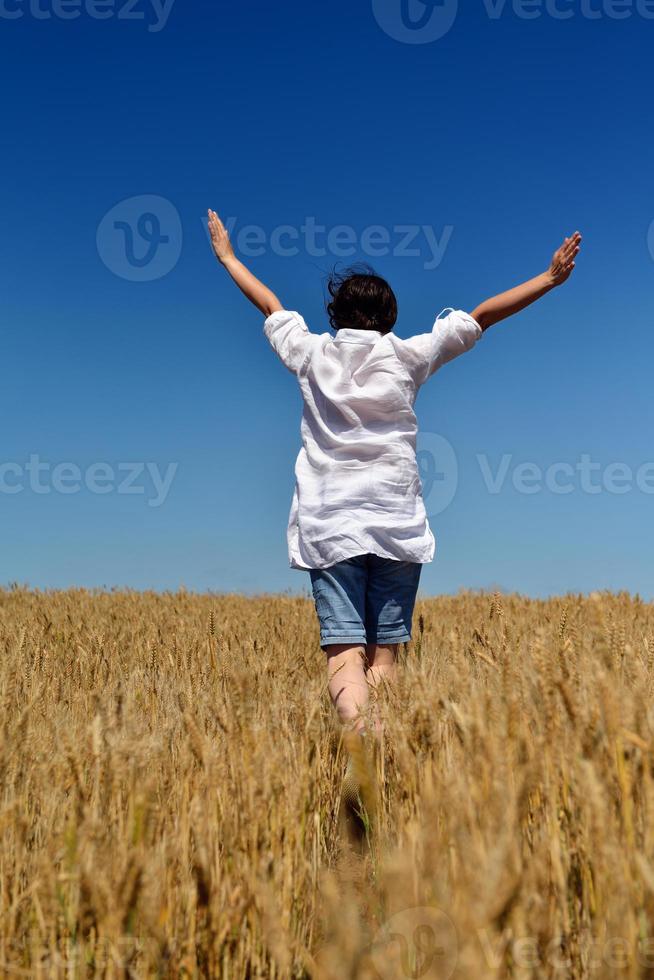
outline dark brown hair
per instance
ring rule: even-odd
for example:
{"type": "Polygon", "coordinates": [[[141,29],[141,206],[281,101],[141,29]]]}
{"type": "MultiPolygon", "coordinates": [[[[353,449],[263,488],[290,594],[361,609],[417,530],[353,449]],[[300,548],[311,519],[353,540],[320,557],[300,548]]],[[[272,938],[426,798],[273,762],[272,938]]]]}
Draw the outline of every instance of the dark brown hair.
{"type": "Polygon", "coordinates": [[[367,266],[356,266],[348,269],[341,273],[333,272],[328,282],[328,290],[332,300],[326,305],[331,325],[334,329],[349,328],[380,331],[385,334],[391,331],[396,322],[398,310],[396,297],[388,283],[367,266]]]}

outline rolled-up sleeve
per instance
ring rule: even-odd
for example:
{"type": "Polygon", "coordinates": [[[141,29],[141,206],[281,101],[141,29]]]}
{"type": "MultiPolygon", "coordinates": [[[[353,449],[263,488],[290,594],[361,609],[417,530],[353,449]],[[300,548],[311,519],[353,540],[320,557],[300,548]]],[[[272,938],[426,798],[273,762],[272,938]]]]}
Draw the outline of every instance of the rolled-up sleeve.
{"type": "Polygon", "coordinates": [[[265,320],[264,327],[264,332],[273,349],[287,368],[296,374],[300,369],[309,352],[311,341],[315,335],[311,334],[302,316],[296,312],[283,310],[274,313],[265,320]]]}
{"type": "Polygon", "coordinates": [[[401,356],[407,370],[417,385],[421,385],[444,364],[472,348],[482,335],[481,328],[474,318],[464,311],[450,310],[447,316],[437,318],[430,333],[417,335],[401,343],[401,356]]]}

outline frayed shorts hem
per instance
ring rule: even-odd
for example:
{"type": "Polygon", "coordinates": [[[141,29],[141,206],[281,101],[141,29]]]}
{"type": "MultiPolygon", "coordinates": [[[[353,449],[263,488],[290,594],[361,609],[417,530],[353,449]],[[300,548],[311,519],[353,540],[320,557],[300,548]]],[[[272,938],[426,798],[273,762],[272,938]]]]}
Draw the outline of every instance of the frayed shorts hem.
{"type": "Polygon", "coordinates": [[[347,644],[364,646],[373,644],[382,645],[392,645],[409,642],[411,638],[410,634],[405,632],[401,634],[384,636],[378,635],[377,637],[369,638],[360,635],[356,636],[349,635],[343,636],[332,635],[326,636],[321,635],[320,645],[323,647],[334,645],[343,645],[347,644]]]}

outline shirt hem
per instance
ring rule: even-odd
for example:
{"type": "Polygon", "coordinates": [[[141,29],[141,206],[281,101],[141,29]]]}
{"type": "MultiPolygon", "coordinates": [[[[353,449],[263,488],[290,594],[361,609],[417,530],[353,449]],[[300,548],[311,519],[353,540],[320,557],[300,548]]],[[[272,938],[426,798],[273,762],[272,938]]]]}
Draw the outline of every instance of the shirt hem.
{"type": "Polygon", "coordinates": [[[435,553],[435,546],[428,557],[407,553],[401,555],[389,553],[378,548],[362,546],[336,554],[325,559],[319,564],[306,564],[294,555],[289,555],[289,566],[295,570],[306,571],[329,568],[342,561],[362,555],[370,554],[391,560],[412,562],[416,564],[428,564],[434,561],[435,553]]]}

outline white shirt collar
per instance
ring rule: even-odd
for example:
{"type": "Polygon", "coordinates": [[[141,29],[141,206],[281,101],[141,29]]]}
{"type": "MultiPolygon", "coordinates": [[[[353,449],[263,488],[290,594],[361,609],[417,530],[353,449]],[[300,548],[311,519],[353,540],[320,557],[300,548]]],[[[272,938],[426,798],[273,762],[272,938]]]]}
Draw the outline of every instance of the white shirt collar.
{"type": "Polygon", "coordinates": [[[382,332],[364,329],[346,328],[340,328],[337,332],[334,338],[334,342],[341,342],[366,345],[373,344],[385,335],[382,332]]]}

